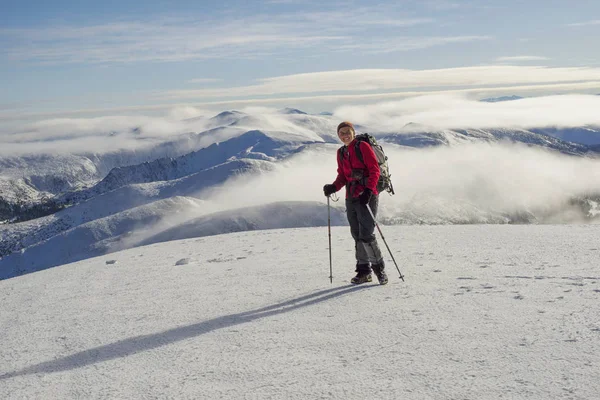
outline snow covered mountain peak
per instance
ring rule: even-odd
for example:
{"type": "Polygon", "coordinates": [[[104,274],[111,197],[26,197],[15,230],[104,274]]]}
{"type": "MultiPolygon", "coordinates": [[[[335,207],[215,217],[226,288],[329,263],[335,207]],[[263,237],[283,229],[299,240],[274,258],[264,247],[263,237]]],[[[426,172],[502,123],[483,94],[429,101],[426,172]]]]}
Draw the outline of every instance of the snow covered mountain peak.
{"type": "Polygon", "coordinates": [[[249,116],[246,113],[234,110],[229,111],[224,111],[216,115],[209,119],[209,124],[208,128],[213,128],[213,127],[230,125],[238,121],[244,117],[249,116]]]}
{"type": "Polygon", "coordinates": [[[283,114],[298,114],[307,115],[307,113],[297,109],[288,107],[278,110],[278,113],[283,114]]]}

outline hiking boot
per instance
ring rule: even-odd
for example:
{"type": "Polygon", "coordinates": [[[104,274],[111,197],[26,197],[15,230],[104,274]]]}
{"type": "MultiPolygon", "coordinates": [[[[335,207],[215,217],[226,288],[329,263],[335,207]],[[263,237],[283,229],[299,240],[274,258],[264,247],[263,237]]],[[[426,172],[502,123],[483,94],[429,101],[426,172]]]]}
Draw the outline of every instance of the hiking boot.
{"type": "Polygon", "coordinates": [[[370,282],[372,281],[372,277],[370,272],[367,273],[359,272],[356,276],[351,279],[351,283],[354,284],[360,284],[370,282]]]}
{"type": "Polygon", "coordinates": [[[372,269],[378,279],[380,285],[384,285],[388,283],[388,279],[387,275],[385,271],[385,264],[383,260],[381,260],[378,264],[374,264],[372,265],[372,269]]]}
{"type": "Polygon", "coordinates": [[[372,281],[371,272],[371,268],[369,263],[362,264],[358,263],[356,265],[355,272],[358,274],[350,280],[352,284],[360,284],[370,282],[372,281]]]}

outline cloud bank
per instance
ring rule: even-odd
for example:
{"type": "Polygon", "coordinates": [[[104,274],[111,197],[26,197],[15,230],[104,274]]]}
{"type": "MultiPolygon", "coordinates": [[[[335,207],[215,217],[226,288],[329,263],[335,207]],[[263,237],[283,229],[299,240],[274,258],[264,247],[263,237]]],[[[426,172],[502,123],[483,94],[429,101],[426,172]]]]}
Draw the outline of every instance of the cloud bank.
{"type": "Polygon", "coordinates": [[[410,122],[438,129],[467,128],[518,128],[553,127],[575,127],[589,125],[600,125],[600,96],[584,95],[569,95],[528,98],[515,101],[492,103],[476,101],[460,95],[440,95],[409,98],[401,101],[378,103],[373,105],[345,106],[336,109],[333,114],[341,119],[348,119],[381,132],[396,132],[410,122]]]}
{"type": "MultiPolygon", "coordinates": [[[[590,194],[600,194],[600,160],[570,157],[524,146],[520,144],[485,144],[479,143],[419,150],[403,149],[387,144],[386,148],[396,195],[391,197],[384,193],[381,197],[381,218],[385,220],[406,220],[436,223],[479,221],[502,222],[505,217],[528,212],[547,222],[577,222],[583,220],[582,215],[569,205],[572,199],[590,194]]],[[[335,145],[325,149],[301,154],[280,165],[275,171],[252,177],[244,177],[230,181],[205,199],[220,211],[280,201],[325,201],[322,192],[323,185],[332,182],[336,175],[335,145]]],[[[343,208],[345,193],[343,189],[337,193],[340,200],[331,206],[343,208]]]]}
{"type": "MultiPolygon", "coordinates": [[[[505,128],[578,127],[589,125],[600,125],[600,96],[586,95],[564,95],[527,98],[515,101],[492,103],[482,102],[463,94],[443,94],[413,97],[397,101],[381,102],[373,104],[346,105],[334,109],[334,119],[353,121],[368,128],[371,132],[400,132],[405,125],[411,123],[437,129],[468,128],[505,128]]],[[[16,132],[0,132],[0,155],[46,152],[79,152],[116,150],[120,148],[137,148],[175,139],[190,132],[200,133],[215,126],[208,120],[218,112],[192,107],[177,107],[162,116],[110,116],[95,118],[73,118],[51,119],[24,125],[16,132]]],[[[240,109],[252,116],[240,129],[265,129],[303,134],[307,134],[308,127],[297,125],[273,108],[261,107],[247,107],[240,109]]]]}

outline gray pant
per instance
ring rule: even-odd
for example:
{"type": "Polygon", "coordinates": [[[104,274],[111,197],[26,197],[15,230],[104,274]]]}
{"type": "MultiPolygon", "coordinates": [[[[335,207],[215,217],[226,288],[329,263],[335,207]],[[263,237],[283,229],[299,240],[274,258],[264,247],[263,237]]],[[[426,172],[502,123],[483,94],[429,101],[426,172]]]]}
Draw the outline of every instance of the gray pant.
{"type": "MultiPolygon", "coordinates": [[[[369,263],[375,264],[379,264],[383,258],[374,233],[375,227],[375,223],[366,206],[360,204],[357,198],[351,199],[347,197],[346,202],[347,219],[350,225],[351,233],[355,243],[355,255],[357,262],[357,270],[370,270],[369,263]]],[[[378,203],[378,196],[372,196],[369,205],[375,216],[377,215],[378,203]]]]}

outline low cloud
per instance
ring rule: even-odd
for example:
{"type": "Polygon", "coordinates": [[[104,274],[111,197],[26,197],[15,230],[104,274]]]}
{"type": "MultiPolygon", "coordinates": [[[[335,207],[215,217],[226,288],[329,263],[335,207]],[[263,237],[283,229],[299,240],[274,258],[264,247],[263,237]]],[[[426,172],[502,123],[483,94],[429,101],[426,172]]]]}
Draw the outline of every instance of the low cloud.
{"type": "MultiPolygon", "coordinates": [[[[381,196],[381,219],[388,219],[408,214],[427,222],[466,222],[470,219],[495,217],[496,223],[504,216],[530,212],[541,218],[552,218],[556,222],[571,222],[580,217],[569,214],[569,202],[574,198],[592,193],[600,194],[600,160],[570,157],[518,144],[478,143],[428,149],[403,149],[387,143],[386,148],[396,195],[391,197],[385,193],[381,196]]],[[[302,153],[292,158],[272,172],[232,180],[206,199],[210,204],[217,204],[220,211],[257,205],[278,201],[325,201],[322,191],[323,185],[332,182],[336,175],[336,145],[329,145],[319,150],[302,153]]],[[[343,208],[345,193],[343,189],[337,193],[340,200],[331,206],[343,208]]]]}
{"type": "Polygon", "coordinates": [[[500,128],[504,127],[517,128],[550,127],[573,127],[589,125],[600,125],[600,96],[584,95],[569,95],[528,98],[519,100],[493,103],[482,102],[459,95],[439,95],[431,96],[414,97],[399,101],[378,103],[373,105],[345,106],[335,109],[334,115],[342,119],[347,119],[379,132],[397,132],[410,122],[437,129],[468,128],[500,128]]]}
{"type": "Polygon", "coordinates": [[[220,206],[221,210],[247,207],[280,201],[316,201],[323,200],[322,186],[326,183],[331,183],[335,178],[336,164],[335,153],[337,145],[329,145],[324,149],[316,151],[303,152],[287,161],[277,165],[276,170],[251,177],[245,176],[232,180],[208,197],[209,201],[220,206]]]}
{"type": "Polygon", "coordinates": [[[435,208],[443,208],[438,212],[451,214],[457,211],[452,207],[471,207],[478,210],[509,214],[527,211],[540,215],[551,214],[566,207],[572,198],[592,193],[600,194],[600,160],[570,157],[533,148],[520,144],[480,144],[453,147],[444,147],[422,151],[390,152],[390,167],[394,175],[394,184],[399,195],[391,200],[388,208],[391,214],[403,209],[424,210],[433,215],[437,212],[435,208]]]}
{"type": "MultiPolygon", "coordinates": [[[[411,123],[433,129],[472,128],[504,128],[579,127],[587,125],[600,126],[600,96],[586,95],[564,95],[527,98],[515,101],[491,103],[479,101],[471,93],[415,96],[400,100],[380,102],[369,104],[359,98],[356,105],[349,103],[334,109],[334,117],[317,117],[307,125],[296,124],[293,116],[287,116],[270,107],[245,106],[236,109],[247,113],[249,117],[235,125],[235,129],[206,136],[206,146],[215,141],[222,141],[245,130],[260,129],[312,136],[318,141],[314,131],[324,134],[333,133],[334,122],[340,120],[350,120],[373,132],[401,132],[404,126],[411,123]]],[[[23,125],[14,131],[0,133],[0,155],[8,155],[45,152],[49,153],[98,152],[127,148],[134,149],[180,138],[190,132],[199,133],[217,126],[209,119],[220,112],[200,108],[183,106],[170,109],[162,116],[109,116],[93,118],[53,118],[23,125]]]]}
{"type": "Polygon", "coordinates": [[[169,140],[175,140],[179,135],[192,131],[203,131],[206,126],[206,119],[214,114],[192,107],[179,107],[170,109],[165,116],[157,117],[135,115],[125,116],[109,116],[93,118],[53,118],[23,125],[10,132],[0,132],[0,155],[8,155],[34,153],[66,153],[99,152],[146,147],[169,140]]]}
{"type": "MultiPolygon", "coordinates": [[[[163,142],[180,140],[187,143],[189,133],[203,133],[202,137],[193,141],[198,148],[229,139],[249,130],[259,129],[278,132],[285,132],[292,135],[301,135],[307,139],[318,141],[323,140],[314,132],[328,129],[314,124],[306,126],[294,122],[293,116],[288,118],[277,109],[270,107],[241,107],[237,110],[247,114],[246,118],[236,122],[235,126],[227,126],[228,122],[211,120],[221,111],[212,111],[189,106],[181,106],[170,109],[162,116],[127,115],[123,116],[109,116],[90,118],[53,118],[23,125],[14,131],[0,132],[0,156],[39,153],[66,153],[105,152],[123,149],[137,149],[156,145],[163,142]],[[212,132],[207,131],[221,126],[226,127],[212,132]]],[[[329,123],[325,117],[317,123],[328,127],[329,123]]]]}

